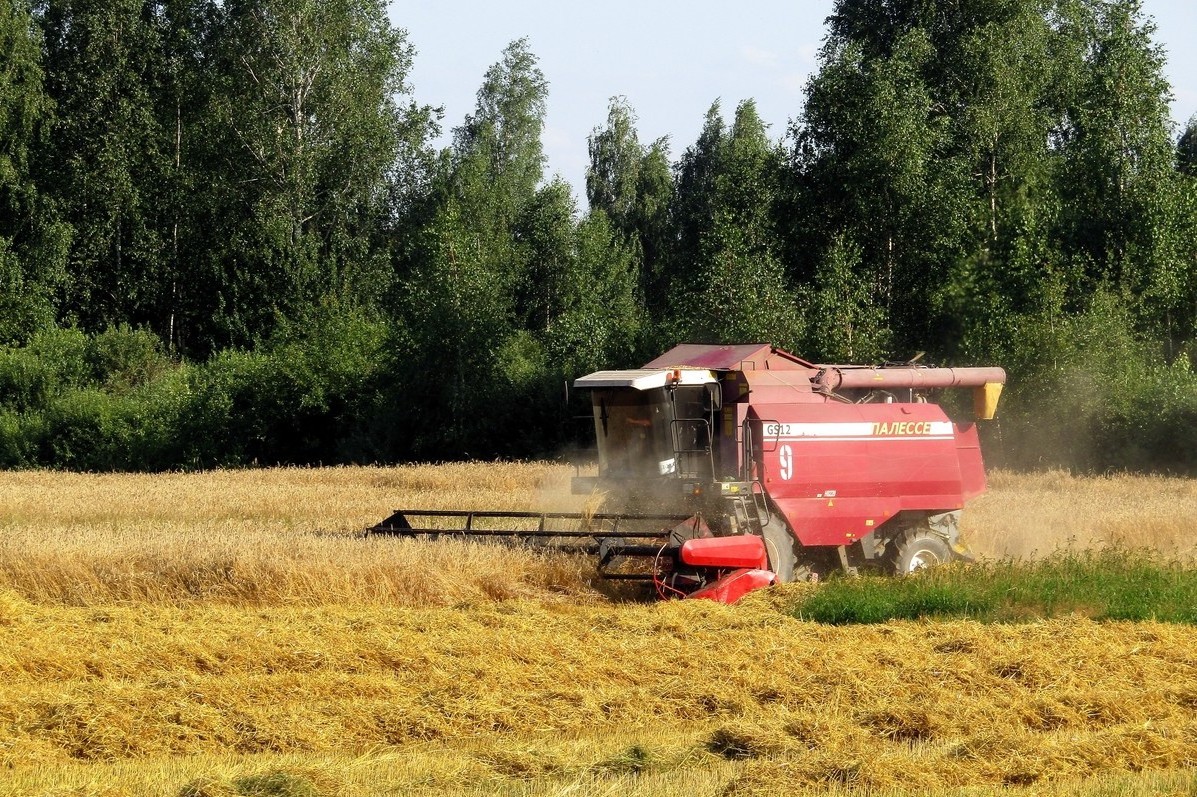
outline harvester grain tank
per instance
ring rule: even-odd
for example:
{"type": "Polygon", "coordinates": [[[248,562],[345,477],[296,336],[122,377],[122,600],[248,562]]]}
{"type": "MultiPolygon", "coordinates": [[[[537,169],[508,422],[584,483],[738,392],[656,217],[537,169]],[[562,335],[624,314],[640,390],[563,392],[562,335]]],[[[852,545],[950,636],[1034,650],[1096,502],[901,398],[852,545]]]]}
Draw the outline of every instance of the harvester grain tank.
{"type": "Polygon", "coordinates": [[[600,514],[397,511],[372,532],[438,537],[445,535],[484,536],[595,554],[604,577],[650,580],[659,595],[733,602],[748,591],[779,581],[820,578],[834,570],[851,573],[870,567],[900,574],[968,555],[959,538],[959,516],[966,502],[985,491],[986,481],[975,422],[954,420],[929,396],[942,389],[972,389],[974,418],[992,419],[1006,374],[999,368],[930,368],[912,364],[873,366],[815,364],[764,344],[726,345],[680,345],[638,369],[595,372],[576,380],[575,387],[590,391],[598,458],[598,476],[574,478],[574,493],[605,492],[607,510],[600,514]],[[647,569],[627,568],[627,561],[649,560],[647,569]]]}

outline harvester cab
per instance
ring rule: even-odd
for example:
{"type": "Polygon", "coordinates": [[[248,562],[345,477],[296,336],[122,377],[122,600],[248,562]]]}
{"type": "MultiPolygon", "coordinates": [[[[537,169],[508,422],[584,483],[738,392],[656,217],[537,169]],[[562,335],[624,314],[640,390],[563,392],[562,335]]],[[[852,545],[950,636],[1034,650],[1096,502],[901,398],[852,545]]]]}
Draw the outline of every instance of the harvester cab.
{"type": "Polygon", "coordinates": [[[713,433],[721,404],[721,387],[712,371],[695,369],[603,371],[577,379],[575,387],[590,390],[600,477],[574,477],[573,492],[587,494],[601,486],[613,490],[627,501],[675,498],[683,483],[710,483],[715,477],[715,464],[712,447],[713,433]]]}
{"type": "Polygon", "coordinates": [[[932,399],[943,389],[971,389],[976,420],[993,418],[1006,374],[999,368],[932,368],[912,363],[878,366],[814,364],[765,344],[711,345],[683,344],[638,369],[602,371],[578,378],[574,386],[590,391],[598,475],[574,478],[573,492],[604,497],[602,513],[535,513],[399,510],[370,532],[434,538],[457,535],[478,536],[597,555],[599,573],[606,578],[650,581],[661,597],[707,598],[727,602],[775,581],[816,580],[835,570],[853,574],[864,567],[900,574],[968,556],[958,534],[963,504],[985,491],[986,481],[974,419],[953,419],[932,399]]]}

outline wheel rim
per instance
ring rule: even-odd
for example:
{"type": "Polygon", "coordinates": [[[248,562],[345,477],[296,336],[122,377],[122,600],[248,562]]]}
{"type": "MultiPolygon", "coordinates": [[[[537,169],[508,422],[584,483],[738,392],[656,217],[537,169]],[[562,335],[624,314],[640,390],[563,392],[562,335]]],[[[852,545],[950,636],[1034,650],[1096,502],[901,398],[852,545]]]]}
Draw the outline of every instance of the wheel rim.
{"type": "Polygon", "coordinates": [[[914,552],[911,556],[908,566],[907,571],[912,573],[922,569],[940,564],[940,557],[933,551],[929,549],[921,549],[914,552]]]}

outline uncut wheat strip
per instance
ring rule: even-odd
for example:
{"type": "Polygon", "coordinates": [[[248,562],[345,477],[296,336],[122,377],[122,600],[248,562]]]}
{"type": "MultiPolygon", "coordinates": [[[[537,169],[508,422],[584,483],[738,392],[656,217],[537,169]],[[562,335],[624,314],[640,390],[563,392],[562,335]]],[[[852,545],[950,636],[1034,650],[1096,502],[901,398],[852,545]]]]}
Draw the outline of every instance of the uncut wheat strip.
{"type": "Polygon", "coordinates": [[[14,590],[33,601],[79,605],[133,602],[177,604],[208,602],[250,606],[292,604],[318,605],[325,603],[416,605],[444,605],[469,600],[541,596],[552,599],[545,591],[578,596],[587,592],[594,564],[584,559],[559,555],[536,555],[505,547],[449,541],[437,544],[408,540],[380,538],[365,539],[305,534],[279,536],[258,534],[189,536],[176,539],[119,539],[114,535],[94,544],[84,541],[73,547],[61,541],[50,551],[10,538],[0,546],[0,586],[14,590]]]}
{"type": "Polygon", "coordinates": [[[360,544],[357,550],[336,548],[317,541],[296,540],[284,548],[261,550],[246,547],[229,549],[213,544],[192,550],[165,545],[128,545],[103,551],[56,552],[24,551],[0,560],[0,582],[30,599],[41,602],[86,605],[135,602],[184,603],[197,601],[247,605],[261,605],[294,601],[316,603],[343,600],[367,601],[369,595],[389,598],[387,586],[407,572],[410,560],[386,561],[368,557],[360,544]]]}
{"type": "Polygon", "coordinates": [[[406,546],[399,541],[345,539],[368,523],[382,518],[395,504],[528,509],[568,483],[560,465],[515,465],[258,471],[149,476],[54,474],[9,474],[0,512],[0,587],[8,586],[35,600],[88,604],[125,601],[180,602],[207,600],[253,605],[296,602],[314,604],[331,600],[431,605],[483,598],[531,597],[544,589],[573,593],[582,588],[588,569],[561,557],[533,557],[494,547],[406,546]],[[345,502],[346,484],[369,497],[345,502]],[[53,502],[38,491],[56,491],[53,502]]]}
{"type": "Polygon", "coordinates": [[[50,472],[0,472],[0,518],[17,525],[92,523],[99,521],[185,521],[199,517],[304,521],[355,529],[376,521],[391,509],[412,501],[427,502],[430,508],[459,504],[464,508],[485,508],[497,502],[500,509],[568,496],[569,467],[545,463],[465,463],[453,465],[364,468],[275,469],[169,474],[77,474],[50,472]]]}
{"type": "MultiPolygon", "coordinates": [[[[166,522],[188,523],[197,519],[221,520],[244,529],[255,523],[275,524],[278,529],[355,531],[377,520],[394,506],[417,504],[443,508],[547,508],[578,508],[577,500],[567,495],[568,468],[542,463],[474,463],[457,465],[386,468],[277,469],[180,474],[140,475],[30,473],[0,474],[0,524],[8,528],[49,523],[57,528],[111,524],[145,529],[166,522]]],[[[978,551],[993,555],[1023,555],[1048,552],[1070,544],[1086,546],[1114,543],[1190,549],[1193,543],[1181,520],[1197,511],[1197,488],[1191,480],[1133,476],[1077,477],[1066,473],[1020,474],[998,471],[992,474],[990,492],[970,505],[965,515],[966,530],[978,551]]]]}

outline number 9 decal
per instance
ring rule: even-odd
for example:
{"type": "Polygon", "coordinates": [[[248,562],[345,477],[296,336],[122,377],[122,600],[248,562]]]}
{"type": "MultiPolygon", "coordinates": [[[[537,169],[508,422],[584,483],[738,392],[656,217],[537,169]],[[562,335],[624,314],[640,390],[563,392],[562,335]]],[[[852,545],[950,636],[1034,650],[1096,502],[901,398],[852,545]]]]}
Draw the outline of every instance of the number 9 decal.
{"type": "Polygon", "coordinates": [[[779,474],[782,480],[790,480],[793,475],[793,456],[791,446],[787,445],[782,445],[779,449],[779,463],[780,469],[779,474]]]}

